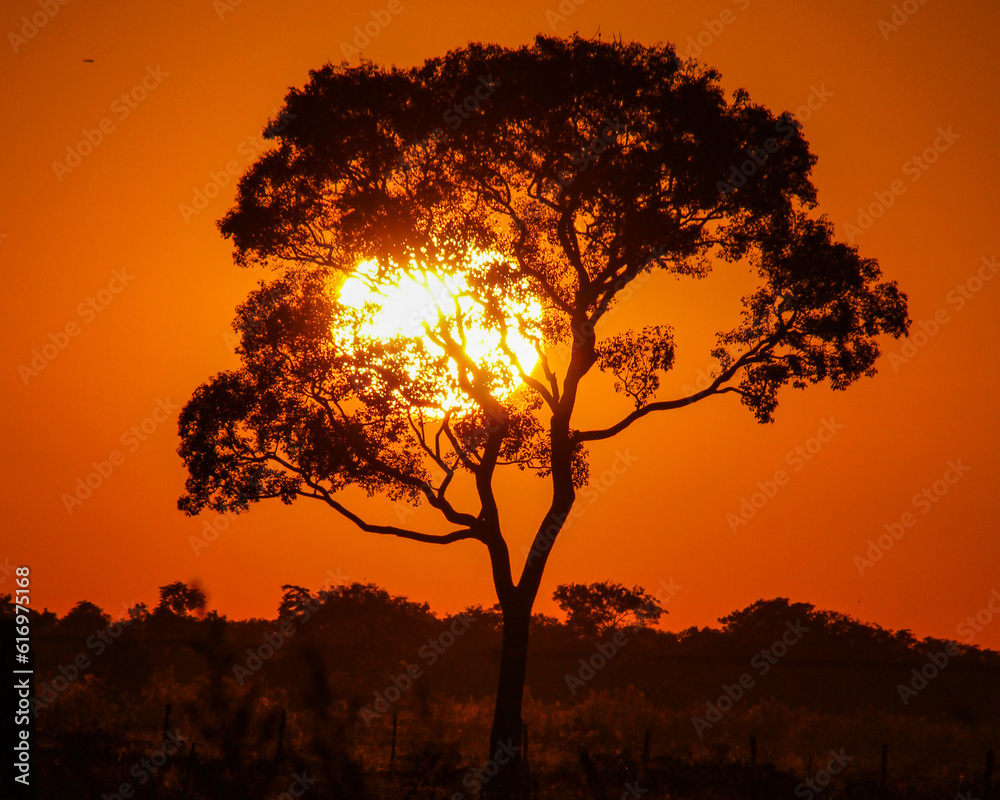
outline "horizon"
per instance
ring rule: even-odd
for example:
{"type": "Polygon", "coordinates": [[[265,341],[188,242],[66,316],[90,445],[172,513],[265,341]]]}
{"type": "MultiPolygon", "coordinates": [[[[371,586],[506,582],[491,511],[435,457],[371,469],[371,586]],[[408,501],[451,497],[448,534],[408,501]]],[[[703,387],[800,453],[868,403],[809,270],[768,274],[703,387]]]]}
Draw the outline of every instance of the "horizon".
{"type": "MultiPolygon", "coordinates": [[[[870,628],[879,628],[893,634],[909,631],[917,642],[928,640],[948,641],[1000,654],[1000,649],[986,646],[974,640],[982,630],[991,623],[994,617],[1000,617],[1000,590],[995,590],[990,601],[996,603],[996,611],[986,606],[990,616],[984,621],[971,616],[960,624],[956,633],[964,637],[973,634],[971,639],[925,634],[907,628],[893,629],[846,612],[819,606],[807,600],[788,597],[761,597],[745,605],[731,609],[723,616],[744,610],[755,604],[786,600],[792,606],[799,604],[810,605],[814,613],[835,613],[870,628]],[[963,625],[969,633],[961,633],[963,625]]],[[[674,627],[670,624],[668,602],[682,587],[672,585],[665,581],[651,592],[642,586],[634,587],[660,600],[663,613],[659,620],[642,626],[662,633],[680,634],[688,630],[721,630],[721,618],[714,619],[712,624],[699,624],[674,627]]],[[[329,580],[317,589],[305,587],[315,598],[340,586],[360,585],[386,591],[390,598],[421,605],[425,601],[411,596],[395,594],[391,589],[368,581],[351,579],[328,571],[329,580]]],[[[277,619],[282,592],[275,604],[273,616],[251,615],[244,617],[229,616],[224,610],[211,606],[211,595],[204,587],[196,584],[195,588],[205,592],[206,603],[203,609],[186,613],[200,621],[213,612],[226,621],[237,623],[241,622],[270,621],[277,619]]],[[[549,595],[544,602],[539,599],[532,611],[533,616],[545,616],[563,625],[568,624],[565,613],[549,595]],[[552,606],[549,610],[539,610],[542,605],[552,606]]],[[[157,608],[157,602],[140,600],[119,603],[120,612],[94,603],[115,622],[127,619],[129,608],[145,603],[149,614],[157,608]]],[[[436,609],[428,604],[428,613],[442,621],[478,607],[485,611],[497,610],[492,606],[473,604],[447,611],[436,609]]],[[[84,602],[94,602],[88,598],[82,597],[61,613],[47,607],[43,608],[41,613],[53,613],[61,620],[75,606],[84,602]]]]}
{"type": "MultiPolygon", "coordinates": [[[[20,16],[40,13],[34,0],[18,0],[8,13],[8,78],[0,88],[5,107],[23,112],[4,133],[9,154],[0,206],[0,255],[11,282],[2,298],[4,439],[11,463],[4,489],[8,520],[0,562],[31,567],[35,603],[64,613],[83,597],[106,609],[154,596],[151,587],[177,580],[198,584],[226,614],[253,616],[276,609],[283,582],[314,588],[331,569],[449,612],[496,602],[485,554],[464,542],[443,548],[363,534],[319,504],[265,502],[232,519],[210,512],[189,519],[176,509],[186,474],[178,452],[177,412],[212,374],[236,366],[230,322],[249,291],[275,273],[239,269],[215,224],[234,204],[236,181],[266,147],[260,132],[310,71],[358,54],[380,65],[415,66],[473,40],[529,45],[536,34],[616,37],[645,44],[667,42],[720,72],[727,95],[744,86],[755,102],[794,113],[818,161],[812,178],[839,240],[855,244],[908,294],[913,325],[908,339],[884,339],[877,374],[839,393],[825,387],[780,393],[775,423],[762,426],[730,395],[641,422],[613,442],[591,442],[591,484],[578,493],[579,510],[554,547],[534,611],[553,615],[552,589],[560,583],[607,580],[653,588],[670,579],[683,588],[666,606],[665,624],[703,627],[761,597],[789,597],[890,629],[961,642],[960,627],[986,610],[1000,586],[1000,511],[997,506],[1000,377],[991,369],[998,335],[995,220],[1000,206],[988,175],[1000,174],[993,58],[1000,11],[989,3],[923,4],[900,25],[889,3],[873,6],[859,1],[806,11],[794,3],[699,2],[680,8],[574,5],[572,14],[518,0],[498,14],[471,16],[454,0],[433,7],[409,2],[373,35],[363,34],[374,10],[366,4],[303,3],[294,13],[260,4],[196,2],[115,11],[68,3],[28,37],[20,16]],[[957,51],[962,58],[926,58],[957,51]]],[[[677,359],[660,392],[667,399],[705,383],[713,334],[734,324],[748,279],[733,265],[686,284],[661,275],[641,285],[611,320],[615,326],[676,323],[677,359]]],[[[497,487],[516,567],[545,501],[538,481],[516,474],[497,487]]],[[[573,423],[599,427],[617,419],[627,400],[584,401],[573,423]]],[[[394,522],[410,510],[348,491],[373,519],[394,522]]],[[[1000,624],[991,617],[971,643],[1000,651],[1000,624]]],[[[610,381],[594,375],[588,387],[610,392],[610,381]]],[[[0,593],[14,590],[5,567],[0,593]]],[[[406,519],[425,523],[424,509],[406,519]]]]}

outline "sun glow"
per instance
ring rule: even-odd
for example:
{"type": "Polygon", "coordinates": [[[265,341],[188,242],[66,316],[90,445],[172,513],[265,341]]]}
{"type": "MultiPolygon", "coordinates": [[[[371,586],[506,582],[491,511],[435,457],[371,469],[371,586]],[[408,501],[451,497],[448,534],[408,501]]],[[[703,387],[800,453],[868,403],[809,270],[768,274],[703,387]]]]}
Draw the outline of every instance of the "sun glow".
{"type": "MultiPolygon", "coordinates": [[[[431,358],[447,363],[447,381],[437,387],[434,405],[443,410],[472,407],[470,399],[459,387],[458,368],[453,358],[446,358],[446,350],[435,339],[445,332],[461,343],[461,349],[473,362],[490,374],[493,394],[499,399],[511,395],[522,383],[521,372],[529,374],[539,359],[535,343],[541,339],[542,306],[536,299],[507,292],[485,277],[491,264],[502,263],[502,258],[495,253],[475,252],[461,269],[436,270],[421,262],[411,261],[407,268],[393,269],[389,275],[374,261],[363,261],[339,288],[339,303],[360,313],[362,321],[352,335],[386,343],[401,338],[420,343],[431,358]],[[489,321],[490,308],[502,311],[497,320],[489,321]]],[[[415,357],[407,367],[411,377],[416,378],[420,365],[415,357]]]]}

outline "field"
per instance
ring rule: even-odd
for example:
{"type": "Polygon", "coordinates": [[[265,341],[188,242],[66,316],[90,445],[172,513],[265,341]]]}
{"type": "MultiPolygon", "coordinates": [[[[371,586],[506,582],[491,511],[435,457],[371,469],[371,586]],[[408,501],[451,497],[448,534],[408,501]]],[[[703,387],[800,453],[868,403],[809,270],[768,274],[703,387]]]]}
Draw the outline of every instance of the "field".
{"type": "MultiPolygon", "coordinates": [[[[35,688],[38,743],[34,772],[38,798],[313,798],[461,800],[480,796],[506,755],[487,752],[499,635],[493,615],[481,609],[441,621],[422,606],[370,587],[353,587],[325,597],[322,613],[308,621],[286,606],[276,620],[229,621],[160,609],[115,623],[93,607],[36,620],[43,668],[35,688]],[[105,626],[101,637],[83,635],[95,623],[105,626]]],[[[603,633],[596,639],[548,617],[536,620],[523,719],[522,749],[532,798],[611,800],[619,798],[986,798],[988,760],[1000,743],[998,654],[889,631],[778,598],[723,618],[721,628],[669,633],[646,628],[603,633]],[[794,620],[806,633],[779,660],[768,647],[794,620]],[[950,647],[957,655],[937,671],[926,667],[950,647]],[[933,677],[921,684],[915,669],[933,677]]]]}

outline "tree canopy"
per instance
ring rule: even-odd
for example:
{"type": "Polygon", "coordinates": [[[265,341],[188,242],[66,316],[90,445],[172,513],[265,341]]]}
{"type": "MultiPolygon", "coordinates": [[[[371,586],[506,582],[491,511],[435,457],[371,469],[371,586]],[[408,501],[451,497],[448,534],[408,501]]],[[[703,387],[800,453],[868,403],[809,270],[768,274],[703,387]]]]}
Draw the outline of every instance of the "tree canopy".
{"type": "Polygon", "coordinates": [[[828,381],[836,389],[875,372],[879,334],[902,335],[908,327],[905,298],[894,282],[882,281],[877,263],[834,239],[832,223],[811,213],[817,195],[808,175],[815,161],[793,118],[753,103],[741,89],[728,100],[716,71],[677,59],[671,47],[539,37],[531,47],[469,46],[411,69],[332,65],[311,73],[307,86],[292,90],[266,134],[276,145],[242,176],[236,206],[219,224],[241,266],[270,265],[284,272],[252,294],[237,314],[242,368],[220,374],[199,389],[181,416],[182,454],[190,473],[181,509],[241,510],[265,497],[320,499],[366,530],[437,543],[478,538],[490,547],[500,599],[514,588],[491,485],[497,468],[510,464],[552,480],[554,501],[532,549],[545,562],[544,531],[565,512],[587,477],[585,444],[615,435],[651,412],[679,408],[714,394],[735,393],[761,423],[772,420],[780,388],[828,381]],[[750,267],[760,280],[735,328],[718,333],[713,382],[691,396],[659,399],[659,380],[674,359],[673,328],[667,323],[602,337],[600,322],[637,277],[656,272],[693,280],[737,261],[750,267]],[[372,338],[362,332],[368,310],[343,303],[337,288],[364,263],[374,263],[374,279],[388,285],[418,271],[461,276],[466,307],[439,308],[421,337],[372,338]],[[367,521],[337,497],[349,486],[438,509],[451,529],[438,534],[367,521]],[[571,423],[580,381],[594,366],[615,376],[617,389],[633,399],[635,410],[597,430],[576,430],[571,423]],[[473,361],[464,347],[472,317],[499,334],[500,352],[508,352],[514,330],[533,344],[539,361],[533,369],[507,359],[507,370],[473,361]],[[457,474],[471,474],[480,507],[453,507],[448,490],[457,474]],[[726,182],[731,170],[767,144],[766,157],[739,188],[726,182]],[[541,305],[539,319],[510,311],[525,301],[541,305]],[[549,357],[558,342],[572,345],[564,365],[549,357]]]}
{"type": "Polygon", "coordinates": [[[181,581],[176,581],[169,584],[159,587],[159,602],[156,611],[162,613],[170,612],[176,615],[186,616],[195,611],[203,611],[208,601],[203,590],[195,586],[191,586],[181,581]]]}
{"type": "Polygon", "coordinates": [[[666,611],[661,607],[659,601],[637,585],[630,589],[617,582],[603,581],[587,585],[578,583],[562,584],[556,587],[552,597],[567,615],[567,625],[587,635],[603,635],[610,631],[627,627],[645,628],[656,624],[666,611]]]}

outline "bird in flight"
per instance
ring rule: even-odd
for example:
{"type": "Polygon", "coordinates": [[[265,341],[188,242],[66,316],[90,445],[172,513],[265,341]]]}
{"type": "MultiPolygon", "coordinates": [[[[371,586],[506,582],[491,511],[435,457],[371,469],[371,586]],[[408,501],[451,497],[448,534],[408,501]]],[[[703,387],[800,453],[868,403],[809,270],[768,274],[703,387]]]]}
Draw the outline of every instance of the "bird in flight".
{"type": "Polygon", "coordinates": [[[91,59],[87,58],[89,59],[84,59],[84,63],[95,63],[94,60],[95,59],[91,59]]]}

